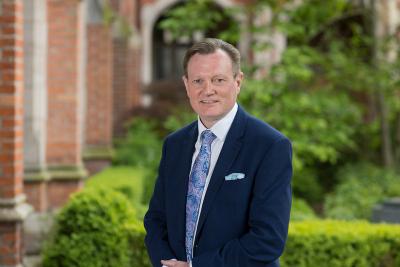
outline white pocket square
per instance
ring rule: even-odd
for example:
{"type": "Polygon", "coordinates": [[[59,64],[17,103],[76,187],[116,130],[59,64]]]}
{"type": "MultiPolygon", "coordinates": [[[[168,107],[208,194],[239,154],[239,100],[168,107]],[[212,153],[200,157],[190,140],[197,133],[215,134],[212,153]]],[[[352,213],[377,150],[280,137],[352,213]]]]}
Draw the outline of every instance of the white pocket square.
{"type": "Polygon", "coordinates": [[[226,176],[225,175],[225,180],[228,181],[232,180],[236,180],[245,178],[245,174],[243,173],[232,173],[230,174],[226,176]]]}

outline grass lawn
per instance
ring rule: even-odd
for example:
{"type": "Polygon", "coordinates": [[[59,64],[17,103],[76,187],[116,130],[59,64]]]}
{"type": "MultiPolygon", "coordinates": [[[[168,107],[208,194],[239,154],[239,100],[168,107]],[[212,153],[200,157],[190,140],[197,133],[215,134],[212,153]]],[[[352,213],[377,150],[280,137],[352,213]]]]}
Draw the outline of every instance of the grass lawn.
{"type": "Polygon", "coordinates": [[[138,217],[143,218],[144,212],[146,211],[147,207],[141,203],[142,196],[143,192],[143,183],[144,175],[145,171],[143,169],[127,166],[112,166],[92,176],[87,180],[86,185],[87,188],[103,187],[112,188],[117,190],[125,194],[131,200],[133,205],[138,213],[138,217]]]}

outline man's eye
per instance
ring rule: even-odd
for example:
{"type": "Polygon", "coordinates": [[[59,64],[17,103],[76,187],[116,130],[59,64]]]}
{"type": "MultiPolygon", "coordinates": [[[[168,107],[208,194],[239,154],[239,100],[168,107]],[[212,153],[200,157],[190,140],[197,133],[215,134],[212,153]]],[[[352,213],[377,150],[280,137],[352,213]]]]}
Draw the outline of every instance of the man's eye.
{"type": "Polygon", "coordinates": [[[217,78],[212,81],[217,84],[221,84],[225,82],[226,80],[223,78],[217,78]]]}
{"type": "Polygon", "coordinates": [[[195,84],[200,84],[201,83],[201,79],[196,79],[191,82],[195,84]]]}

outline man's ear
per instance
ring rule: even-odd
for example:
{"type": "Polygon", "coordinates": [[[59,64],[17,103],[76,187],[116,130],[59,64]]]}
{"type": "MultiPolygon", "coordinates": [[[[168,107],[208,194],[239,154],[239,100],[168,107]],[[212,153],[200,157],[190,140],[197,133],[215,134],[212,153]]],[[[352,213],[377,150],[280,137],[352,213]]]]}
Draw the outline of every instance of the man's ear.
{"type": "Polygon", "coordinates": [[[182,79],[184,83],[187,95],[189,95],[188,88],[188,80],[186,76],[184,75],[183,74],[182,79]]]}
{"type": "Polygon", "coordinates": [[[240,71],[237,75],[236,74],[235,80],[238,90],[237,94],[238,93],[240,92],[240,89],[244,76],[243,72],[240,71]]]}

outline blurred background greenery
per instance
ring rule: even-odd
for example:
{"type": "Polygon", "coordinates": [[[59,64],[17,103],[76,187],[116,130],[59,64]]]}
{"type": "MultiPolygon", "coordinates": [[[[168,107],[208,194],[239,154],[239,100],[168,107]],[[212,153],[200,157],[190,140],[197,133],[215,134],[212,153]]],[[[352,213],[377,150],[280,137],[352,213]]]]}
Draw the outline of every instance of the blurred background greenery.
{"type": "MultiPolygon", "coordinates": [[[[387,60],[384,56],[393,42],[399,47],[395,36],[388,36],[387,40],[377,40],[374,36],[371,9],[343,0],[321,1],[308,0],[294,6],[292,1],[256,1],[245,10],[255,17],[266,8],[271,10],[271,21],[261,24],[255,22],[249,25],[249,31],[254,35],[252,45],[254,51],[271,49],[271,44],[268,40],[258,39],[257,35],[280,30],[287,36],[287,45],[280,63],[276,64],[266,73],[260,75],[258,66],[244,63],[245,79],[239,99],[239,104],[252,114],[262,119],[281,131],[292,140],[294,153],[294,170],[293,187],[295,198],[305,200],[320,216],[339,219],[370,219],[372,205],[388,197],[400,196],[400,178],[399,174],[400,150],[400,61],[387,60]]],[[[186,102],[180,103],[172,102],[162,116],[134,117],[128,127],[127,137],[116,141],[115,165],[143,166],[145,176],[143,204],[149,200],[156,175],[163,137],[196,118],[186,102]]],[[[161,26],[170,31],[175,38],[190,36],[197,31],[209,31],[217,27],[224,17],[239,11],[212,9],[213,1],[209,0],[190,1],[171,10],[161,26]],[[192,14],[190,21],[183,19],[192,14]],[[207,17],[202,15],[207,10],[207,17]]],[[[232,24],[216,36],[238,43],[237,26],[233,21],[232,24]]]]}

